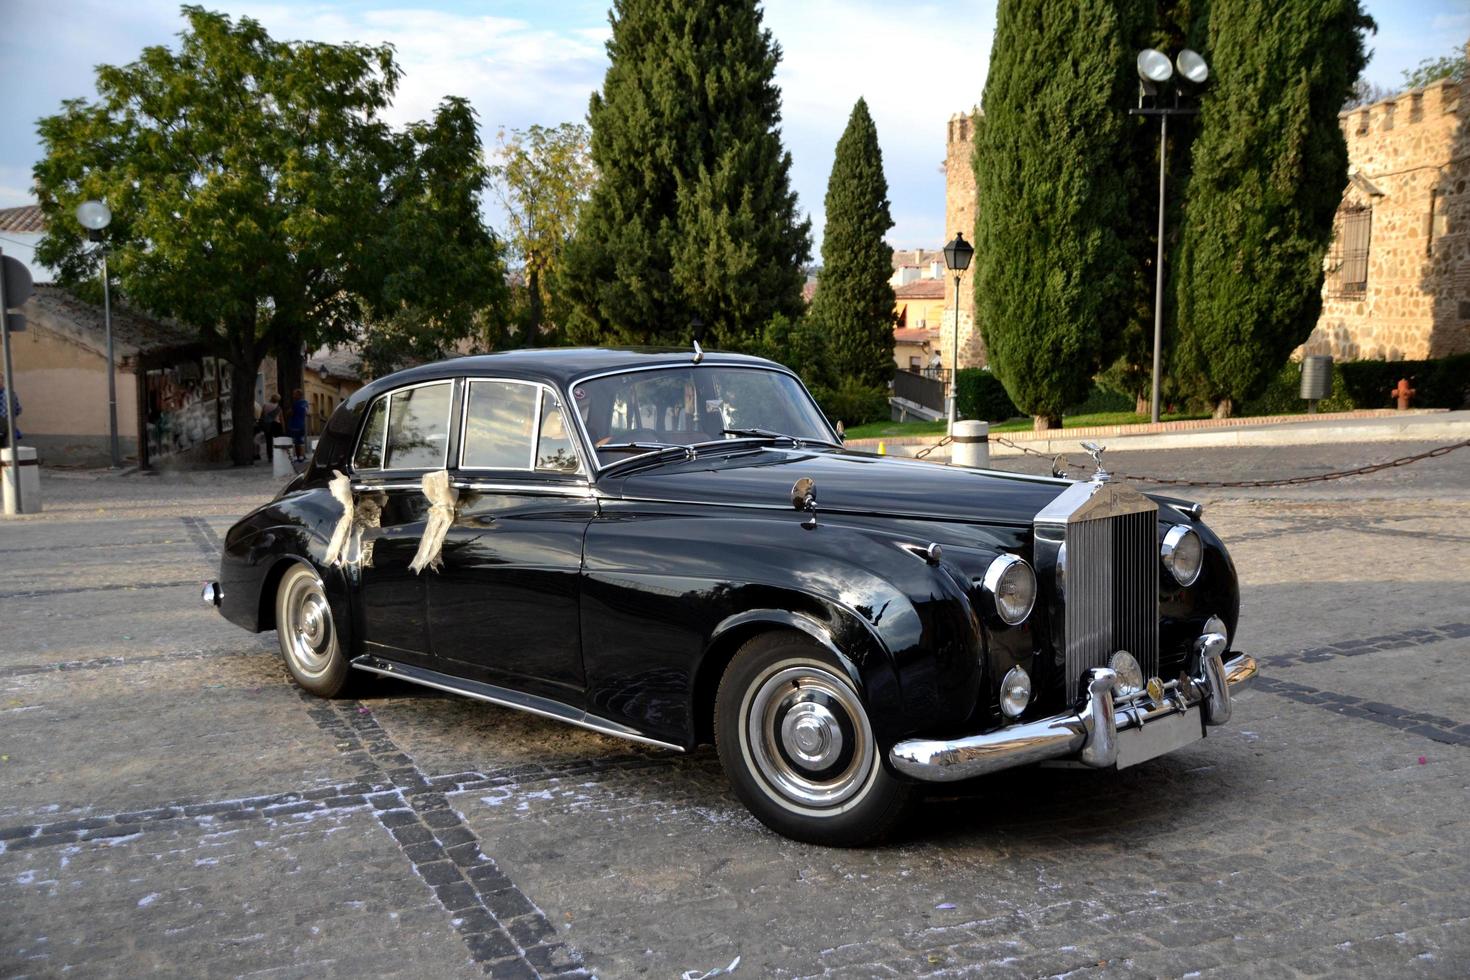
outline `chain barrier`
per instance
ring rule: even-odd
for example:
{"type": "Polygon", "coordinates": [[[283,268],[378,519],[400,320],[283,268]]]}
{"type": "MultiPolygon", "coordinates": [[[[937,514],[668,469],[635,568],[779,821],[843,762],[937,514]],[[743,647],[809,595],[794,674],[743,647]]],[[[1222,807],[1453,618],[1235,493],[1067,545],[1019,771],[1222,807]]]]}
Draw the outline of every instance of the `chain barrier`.
{"type": "Polygon", "coordinates": [[[915,453],[913,458],[919,459],[926,458],[930,453],[939,448],[952,443],[953,437],[947,435],[939,441],[928,447],[915,453]]]}
{"type": "MultiPolygon", "coordinates": [[[[1270,480],[1226,481],[1200,481],[1115,472],[1113,476],[1151,484],[1208,488],[1265,488],[1291,486],[1331,481],[1374,473],[1445,455],[1459,449],[1470,447],[1470,439],[1461,442],[1438,447],[1421,453],[1405,456],[1386,462],[1367,465],[1351,469],[1326,473],[1270,480]]],[[[1003,437],[991,436],[992,441],[1025,454],[1055,462],[1059,458],[1015,443],[1003,437]]],[[[1087,465],[1065,462],[1065,466],[1070,469],[1087,470],[1087,465]]],[[[929,448],[938,448],[943,442],[929,448]]]]}

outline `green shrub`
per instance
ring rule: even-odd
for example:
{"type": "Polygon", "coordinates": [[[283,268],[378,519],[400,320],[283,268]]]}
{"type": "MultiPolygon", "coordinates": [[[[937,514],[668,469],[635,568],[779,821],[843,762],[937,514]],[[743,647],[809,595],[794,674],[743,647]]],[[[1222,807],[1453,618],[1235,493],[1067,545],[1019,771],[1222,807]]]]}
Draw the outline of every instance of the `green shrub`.
{"type": "Polygon", "coordinates": [[[1088,393],[1088,397],[1082,403],[1065,409],[1064,416],[1089,415],[1104,413],[1121,412],[1133,413],[1136,409],[1135,398],[1118,390],[1111,390],[1096,383],[1088,393]]]}
{"type": "MultiPolygon", "coordinates": [[[[1303,413],[1307,408],[1307,402],[1300,397],[1301,362],[1288,361],[1272,377],[1260,394],[1240,405],[1237,412],[1238,416],[1264,416],[1303,413]]],[[[1331,392],[1329,397],[1318,402],[1319,412],[1338,412],[1348,411],[1360,407],[1345,381],[1342,364],[1334,362],[1331,392]]]]}
{"type": "Polygon", "coordinates": [[[843,378],[835,389],[823,386],[813,387],[812,392],[825,414],[834,425],[840,421],[847,428],[869,422],[890,419],[889,395],[886,389],[863,386],[856,378],[843,378]]]}
{"type": "Polygon", "coordinates": [[[1432,360],[1408,361],[1358,361],[1342,363],[1339,368],[1344,387],[1358,406],[1364,408],[1394,407],[1395,403],[1389,392],[1403,378],[1408,378],[1416,392],[1411,403],[1412,407],[1458,409],[1470,404],[1470,354],[1460,354],[1432,360]]]}
{"type": "Polygon", "coordinates": [[[988,370],[977,368],[973,369],[961,369],[958,374],[958,401],[957,410],[959,418],[993,421],[1003,421],[1021,414],[1011,400],[1002,382],[988,370]]]}

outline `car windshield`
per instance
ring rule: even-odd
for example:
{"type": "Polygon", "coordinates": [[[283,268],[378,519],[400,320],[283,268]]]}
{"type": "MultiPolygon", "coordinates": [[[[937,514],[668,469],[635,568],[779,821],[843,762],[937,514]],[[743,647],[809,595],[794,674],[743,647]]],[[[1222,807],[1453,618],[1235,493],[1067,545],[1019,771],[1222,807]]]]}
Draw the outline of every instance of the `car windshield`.
{"type": "Polygon", "coordinates": [[[809,395],[795,378],[781,371],[705,364],[625,372],[579,382],[572,387],[573,402],[603,464],[666,446],[687,446],[745,438],[787,437],[829,444],[835,442],[830,427],[809,395]]]}

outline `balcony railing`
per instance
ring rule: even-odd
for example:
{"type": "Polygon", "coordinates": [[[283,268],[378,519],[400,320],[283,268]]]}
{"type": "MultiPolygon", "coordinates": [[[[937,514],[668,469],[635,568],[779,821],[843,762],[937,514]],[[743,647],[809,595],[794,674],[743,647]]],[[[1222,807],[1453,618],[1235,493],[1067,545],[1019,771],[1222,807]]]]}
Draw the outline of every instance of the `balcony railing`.
{"type": "Polygon", "coordinates": [[[893,397],[903,399],[938,412],[944,412],[946,408],[946,397],[948,382],[948,371],[942,369],[926,370],[922,373],[899,369],[895,371],[893,386],[893,397]]]}

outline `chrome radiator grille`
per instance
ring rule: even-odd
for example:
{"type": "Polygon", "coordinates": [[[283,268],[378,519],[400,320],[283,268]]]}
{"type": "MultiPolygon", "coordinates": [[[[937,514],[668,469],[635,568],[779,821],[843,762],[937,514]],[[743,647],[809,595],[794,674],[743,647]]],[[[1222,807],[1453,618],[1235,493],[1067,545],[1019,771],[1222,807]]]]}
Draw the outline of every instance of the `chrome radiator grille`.
{"type": "Polygon", "coordinates": [[[1054,575],[1055,591],[1051,625],[1054,648],[1063,654],[1067,689],[1072,693],[1084,670],[1107,665],[1113,654],[1122,649],[1134,655],[1147,677],[1159,676],[1159,543],[1157,535],[1157,505],[1132,487],[1100,478],[1070,485],[1036,515],[1035,523],[1035,554],[1038,576],[1054,575]]]}
{"type": "Polygon", "coordinates": [[[1147,678],[1158,675],[1159,565],[1156,510],[1141,512],[1070,522],[1065,531],[1064,614],[1066,677],[1076,680],[1087,668],[1106,666],[1113,654],[1122,649],[1134,654],[1147,678]]]}

